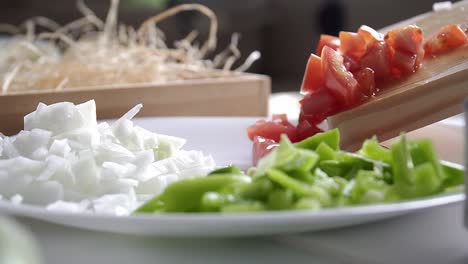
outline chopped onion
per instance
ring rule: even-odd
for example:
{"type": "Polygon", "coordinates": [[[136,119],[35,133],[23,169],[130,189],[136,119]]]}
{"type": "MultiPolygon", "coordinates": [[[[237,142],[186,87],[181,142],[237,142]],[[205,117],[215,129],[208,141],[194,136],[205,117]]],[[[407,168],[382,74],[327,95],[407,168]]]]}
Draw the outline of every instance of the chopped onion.
{"type": "Polygon", "coordinates": [[[216,166],[211,156],[205,156],[202,152],[182,150],[185,139],[154,133],[133,124],[131,120],[141,109],[141,105],[136,106],[111,125],[107,123],[97,124],[95,101],[90,101],[79,105],[66,102],[51,105],[39,104],[36,110],[25,117],[25,129],[14,137],[0,136],[0,194],[15,204],[26,203],[45,206],[50,210],[76,213],[81,212],[90,212],[119,215],[127,215],[142,203],[163,191],[168,184],[183,178],[205,175],[216,166]]]}

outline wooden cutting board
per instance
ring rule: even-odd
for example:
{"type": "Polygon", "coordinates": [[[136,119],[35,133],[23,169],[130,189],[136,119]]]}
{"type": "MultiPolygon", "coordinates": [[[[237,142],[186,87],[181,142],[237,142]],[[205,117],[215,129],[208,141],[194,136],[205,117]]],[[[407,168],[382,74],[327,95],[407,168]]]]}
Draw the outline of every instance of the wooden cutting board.
{"type": "MultiPolygon", "coordinates": [[[[383,141],[394,137],[405,131],[410,131],[463,112],[463,100],[468,97],[468,45],[435,58],[426,59],[418,71],[407,78],[394,83],[369,101],[357,107],[328,118],[330,128],[339,128],[342,136],[342,147],[349,150],[356,150],[365,139],[377,135],[379,140],[383,141]]],[[[425,38],[434,34],[443,26],[454,23],[459,24],[464,28],[468,28],[468,0],[455,3],[451,9],[446,11],[430,12],[384,28],[379,32],[384,33],[393,28],[414,24],[422,28],[425,38]]]]}

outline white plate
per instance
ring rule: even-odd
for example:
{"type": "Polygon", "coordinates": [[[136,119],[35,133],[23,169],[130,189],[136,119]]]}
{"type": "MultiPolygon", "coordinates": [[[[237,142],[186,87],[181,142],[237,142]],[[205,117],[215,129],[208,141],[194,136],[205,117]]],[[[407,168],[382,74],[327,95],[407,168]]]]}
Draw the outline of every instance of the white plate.
{"type": "MultiPolygon", "coordinates": [[[[72,227],[118,233],[185,237],[190,236],[238,236],[271,235],[321,230],[371,222],[396,216],[422,209],[464,201],[464,194],[452,194],[411,201],[389,204],[364,206],[322,210],[318,212],[297,211],[239,214],[198,214],[142,215],[126,217],[119,217],[85,214],[75,214],[51,212],[39,207],[24,205],[15,206],[4,202],[0,202],[0,213],[29,217],[72,227]]],[[[237,164],[245,168],[251,165],[251,157],[250,153],[251,145],[245,134],[245,128],[258,118],[142,118],[135,120],[137,124],[154,131],[187,138],[188,142],[186,149],[199,149],[214,156],[219,165],[237,164]]],[[[459,125],[439,123],[411,133],[409,137],[431,137],[442,154],[441,158],[451,161],[460,162],[463,142],[462,129],[459,125]],[[444,132],[442,137],[440,132],[444,132]]]]}

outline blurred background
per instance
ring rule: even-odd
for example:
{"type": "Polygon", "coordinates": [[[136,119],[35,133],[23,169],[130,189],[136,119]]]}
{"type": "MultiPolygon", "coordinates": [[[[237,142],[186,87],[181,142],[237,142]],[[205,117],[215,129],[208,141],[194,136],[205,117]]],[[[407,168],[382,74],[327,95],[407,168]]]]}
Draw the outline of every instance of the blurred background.
{"type": "MultiPolygon", "coordinates": [[[[223,49],[228,45],[232,33],[237,32],[241,33],[240,48],[244,58],[254,50],[259,50],[263,56],[249,71],[270,75],[273,81],[273,92],[299,89],[308,54],[314,51],[319,37],[321,33],[337,35],[340,30],[356,31],[360,25],[365,24],[377,29],[396,22],[431,10],[434,0],[354,0],[350,1],[340,0],[245,0],[241,1],[203,0],[196,1],[172,0],[121,0],[119,13],[121,21],[137,27],[146,19],[169,7],[183,3],[196,2],[206,5],[215,11],[219,21],[218,48],[223,49]]],[[[61,23],[66,23],[80,17],[75,0],[0,0],[0,23],[9,23],[17,25],[32,16],[44,16],[61,23]]],[[[208,30],[208,19],[196,13],[183,13],[164,22],[160,26],[168,37],[168,43],[184,37],[193,29],[200,31],[200,42],[208,30]]],[[[110,0],[89,0],[85,3],[101,17],[105,17],[110,0]]]]}

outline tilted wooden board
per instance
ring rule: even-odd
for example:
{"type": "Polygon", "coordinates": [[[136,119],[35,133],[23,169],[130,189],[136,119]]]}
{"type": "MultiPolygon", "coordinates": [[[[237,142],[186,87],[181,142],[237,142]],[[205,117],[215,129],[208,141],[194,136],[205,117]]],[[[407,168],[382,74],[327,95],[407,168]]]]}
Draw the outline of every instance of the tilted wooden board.
{"type": "Polygon", "coordinates": [[[81,103],[92,99],[96,99],[98,119],[105,119],[118,118],[135,105],[140,103],[144,106],[138,116],[266,116],[268,112],[268,101],[271,91],[270,78],[266,76],[246,73],[238,76],[214,79],[183,81],[164,84],[152,84],[122,85],[111,87],[104,87],[72,89],[68,89],[61,91],[36,91],[27,93],[0,95],[0,132],[9,135],[19,132],[23,127],[23,116],[35,110],[39,102],[48,104],[66,101],[77,103],[81,103]]]}
{"type": "MultiPolygon", "coordinates": [[[[377,135],[378,139],[382,141],[397,136],[402,132],[409,131],[422,127],[463,112],[463,101],[468,95],[468,46],[466,45],[460,48],[432,59],[427,59],[423,62],[423,66],[415,73],[403,80],[394,83],[369,101],[357,107],[328,118],[329,128],[338,128],[342,136],[342,147],[349,150],[356,150],[365,139],[377,135]]],[[[454,23],[459,24],[464,28],[468,28],[468,0],[455,3],[451,10],[427,13],[382,29],[382,34],[393,28],[414,24],[421,27],[426,38],[434,34],[443,26],[454,23]]]]}

